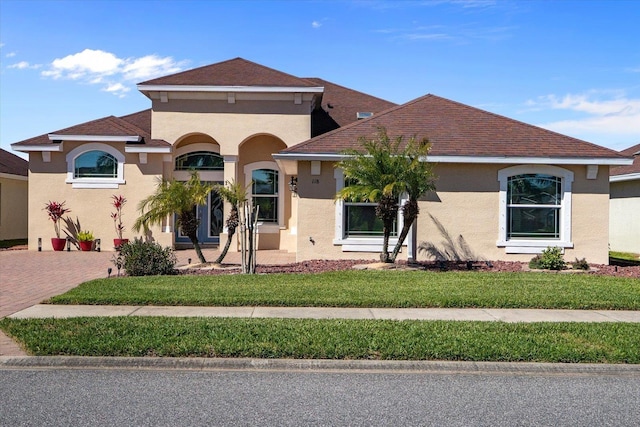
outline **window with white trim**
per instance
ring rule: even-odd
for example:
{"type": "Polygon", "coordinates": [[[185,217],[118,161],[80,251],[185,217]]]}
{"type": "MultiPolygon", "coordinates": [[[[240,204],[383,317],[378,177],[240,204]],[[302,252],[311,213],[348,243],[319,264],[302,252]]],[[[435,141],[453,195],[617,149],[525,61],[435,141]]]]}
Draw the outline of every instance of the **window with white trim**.
{"type": "Polygon", "coordinates": [[[271,169],[256,169],[252,171],[252,204],[259,207],[258,214],[258,220],[263,222],[274,223],[278,223],[278,171],[271,169]]]}
{"type": "Polygon", "coordinates": [[[66,155],[67,169],[67,176],[66,183],[72,184],[73,188],[104,188],[117,189],[119,185],[125,183],[124,176],[124,169],[125,155],[110,145],[101,143],[87,143],[79,146],[72,150],[66,155]]]}
{"type": "Polygon", "coordinates": [[[571,240],[571,190],[573,179],[573,172],[556,166],[540,165],[523,165],[506,168],[499,171],[498,176],[500,184],[500,220],[498,246],[504,246],[507,253],[537,253],[549,246],[555,246],[563,248],[573,247],[571,240]]]}
{"type": "Polygon", "coordinates": [[[250,199],[253,206],[259,206],[258,220],[260,227],[260,233],[278,233],[280,228],[284,227],[284,197],[282,197],[285,191],[284,187],[285,181],[283,173],[279,170],[276,163],[272,161],[261,161],[244,165],[244,171],[245,181],[247,184],[251,183],[251,190],[250,199]]]}
{"type": "Polygon", "coordinates": [[[175,171],[200,170],[198,171],[207,170],[212,170],[217,171],[224,170],[224,164],[222,156],[218,153],[207,151],[197,151],[193,152],[189,152],[178,156],[175,161],[175,171]]]}
{"type": "MultiPolygon", "coordinates": [[[[377,252],[382,251],[383,229],[383,223],[375,214],[376,203],[356,202],[338,199],[336,203],[336,220],[334,240],[334,245],[342,245],[342,251],[377,252]]],[[[394,222],[389,241],[390,246],[397,242],[398,231],[402,226],[402,218],[401,209],[398,209],[398,216],[394,222]]],[[[336,168],[334,175],[336,182],[336,193],[347,185],[342,170],[336,168]]],[[[405,201],[402,197],[399,202],[400,207],[405,201]]]]}

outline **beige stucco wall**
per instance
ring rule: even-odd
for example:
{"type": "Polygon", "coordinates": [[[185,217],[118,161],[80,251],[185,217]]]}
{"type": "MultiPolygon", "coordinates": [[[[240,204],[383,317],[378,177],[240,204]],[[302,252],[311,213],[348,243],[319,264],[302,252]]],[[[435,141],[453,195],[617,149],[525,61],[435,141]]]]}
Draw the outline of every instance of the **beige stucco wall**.
{"type": "MultiPolygon", "coordinates": [[[[147,164],[139,164],[139,154],[125,154],[124,174],[125,184],[120,184],[118,189],[87,189],[73,188],[71,184],[66,183],[66,154],[81,143],[64,142],[64,152],[51,152],[51,162],[44,162],[40,153],[30,153],[29,227],[29,250],[37,250],[38,238],[42,238],[42,250],[52,250],[50,238],[55,236],[54,227],[43,208],[48,201],[66,202],[65,206],[72,211],[67,215],[74,221],[79,220],[82,229],[92,231],[95,237],[101,239],[101,250],[108,251],[113,249],[113,239],[117,237],[110,214],[114,211],[111,202],[111,195],[122,195],[128,200],[123,210],[123,219],[126,229],[122,237],[132,239],[143,235],[130,230],[138,215],[137,206],[140,201],[154,191],[157,177],[161,177],[163,172],[162,154],[147,154],[147,164]]],[[[151,230],[153,239],[165,247],[172,244],[172,233],[162,233],[160,227],[154,226],[151,230]]],[[[123,143],[108,144],[122,151],[124,147],[123,143]]],[[[61,237],[66,237],[62,230],[61,237]]]]}
{"type": "Polygon", "coordinates": [[[27,177],[0,174],[0,240],[17,239],[23,239],[27,237],[28,233],[28,182],[27,177]]]}
{"type": "Polygon", "coordinates": [[[309,101],[298,105],[284,101],[240,101],[236,104],[228,104],[224,101],[172,100],[166,103],[153,101],[152,126],[152,136],[173,143],[184,136],[193,133],[202,133],[210,136],[220,144],[220,155],[237,155],[239,146],[248,138],[255,135],[268,134],[274,135],[289,146],[302,142],[310,137],[311,121],[310,111],[311,107],[309,101]]]}
{"type": "Polygon", "coordinates": [[[616,251],[640,253],[640,180],[610,182],[610,223],[609,227],[610,233],[610,249],[616,251]]]}
{"type": "MultiPolygon", "coordinates": [[[[419,203],[420,213],[417,223],[417,243],[430,242],[439,247],[449,238],[464,245],[456,247],[460,253],[464,246],[473,253],[477,259],[494,260],[528,261],[534,255],[528,254],[507,254],[504,247],[497,247],[499,219],[499,192],[498,171],[511,165],[453,164],[440,164],[434,169],[438,177],[436,192],[428,195],[419,203]]],[[[332,163],[323,162],[321,176],[313,177],[309,174],[309,162],[299,162],[299,182],[305,183],[298,202],[299,221],[298,226],[298,259],[375,258],[378,253],[342,252],[342,248],[333,244],[335,225],[335,205],[333,199],[335,192],[335,182],[332,163]],[[308,184],[314,178],[318,180],[318,185],[308,184]],[[315,245],[309,241],[309,237],[313,238],[315,245]]],[[[567,166],[574,174],[572,205],[572,240],[575,247],[565,249],[565,259],[572,262],[576,257],[585,258],[592,263],[608,263],[608,169],[601,166],[596,180],[586,180],[586,166],[567,166]]],[[[426,253],[418,252],[418,260],[427,259],[426,253]]],[[[405,252],[399,258],[406,258],[405,252]]]]}

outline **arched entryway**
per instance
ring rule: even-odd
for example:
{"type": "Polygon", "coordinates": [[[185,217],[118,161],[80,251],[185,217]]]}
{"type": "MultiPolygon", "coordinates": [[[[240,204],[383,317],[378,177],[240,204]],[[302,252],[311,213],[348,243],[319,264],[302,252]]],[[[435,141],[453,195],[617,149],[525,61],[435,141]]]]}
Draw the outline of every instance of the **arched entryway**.
{"type": "MultiPolygon", "coordinates": [[[[198,171],[201,181],[211,183],[223,183],[224,165],[223,158],[220,154],[220,146],[214,139],[207,135],[199,134],[193,134],[183,138],[175,145],[172,176],[175,180],[184,181],[189,179],[193,171],[198,171]]],[[[216,192],[212,191],[208,197],[206,205],[196,207],[196,214],[200,221],[198,232],[198,240],[205,246],[218,245],[220,241],[220,235],[223,231],[224,223],[224,209],[223,202],[216,192]]],[[[176,246],[191,246],[190,238],[183,236],[176,227],[175,234],[175,240],[176,246]]]]}

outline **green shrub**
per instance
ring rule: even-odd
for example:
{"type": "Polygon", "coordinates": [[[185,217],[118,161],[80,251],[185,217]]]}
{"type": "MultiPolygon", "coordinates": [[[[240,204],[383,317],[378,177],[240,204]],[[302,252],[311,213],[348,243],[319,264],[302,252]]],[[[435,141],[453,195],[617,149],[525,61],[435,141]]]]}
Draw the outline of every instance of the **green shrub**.
{"type": "Polygon", "coordinates": [[[536,256],[532,258],[529,264],[529,268],[537,269],[562,270],[566,268],[566,263],[563,258],[562,250],[558,247],[548,247],[543,250],[541,254],[536,256]]]}
{"type": "MultiPolygon", "coordinates": [[[[175,272],[176,257],[173,251],[170,247],[162,248],[159,244],[150,242],[145,242],[141,239],[136,238],[133,242],[126,243],[121,246],[119,258],[127,274],[131,276],[161,275],[174,274],[175,272]]],[[[114,264],[118,265],[114,259],[114,264]]]]}
{"type": "Polygon", "coordinates": [[[588,263],[585,258],[580,259],[576,258],[573,264],[573,268],[576,269],[585,270],[589,270],[590,268],[588,263]]]}

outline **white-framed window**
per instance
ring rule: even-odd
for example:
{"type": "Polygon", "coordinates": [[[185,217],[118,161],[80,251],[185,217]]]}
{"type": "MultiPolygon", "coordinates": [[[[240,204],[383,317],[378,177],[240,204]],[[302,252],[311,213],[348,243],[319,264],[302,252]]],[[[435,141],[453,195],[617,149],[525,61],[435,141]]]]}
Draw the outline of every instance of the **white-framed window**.
{"type": "MultiPolygon", "coordinates": [[[[382,251],[383,235],[383,223],[375,214],[376,203],[351,202],[338,199],[336,203],[335,214],[335,232],[333,244],[342,246],[342,252],[378,252],[382,251]]],[[[402,227],[403,219],[400,208],[389,241],[390,248],[396,244],[398,232],[402,227]]],[[[342,169],[335,169],[334,176],[336,183],[336,193],[345,186],[345,179],[342,169]]],[[[406,199],[401,197],[399,203],[400,207],[405,203],[406,199]]]]}
{"type": "Polygon", "coordinates": [[[251,189],[251,202],[253,206],[259,206],[258,217],[258,221],[260,225],[260,232],[267,232],[271,231],[275,232],[284,225],[284,199],[282,196],[284,193],[284,177],[282,172],[278,168],[276,162],[264,161],[246,164],[244,168],[245,179],[247,183],[252,182],[251,189]]]}
{"type": "Polygon", "coordinates": [[[119,185],[125,183],[124,176],[124,166],[125,158],[124,154],[109,145],[100,143],[87,143],[79,146],[72,150],[66,155],[67,169],[67,176],[66,183],[72,184],[73,188],[106,188],[117,189],[119,185]]]}
{"type": "Polygon", "coordinates": [[[521,165],[503,169],[498,172],[498,179],[500,184],[499,235],[497,245],[505,248],[506,253],[538,253],[550,246],[563,248],[573,247],[571,240],[571,204],[572,184],[574,177],[573,172],[559,167],[546,165],[521,165]]]}

